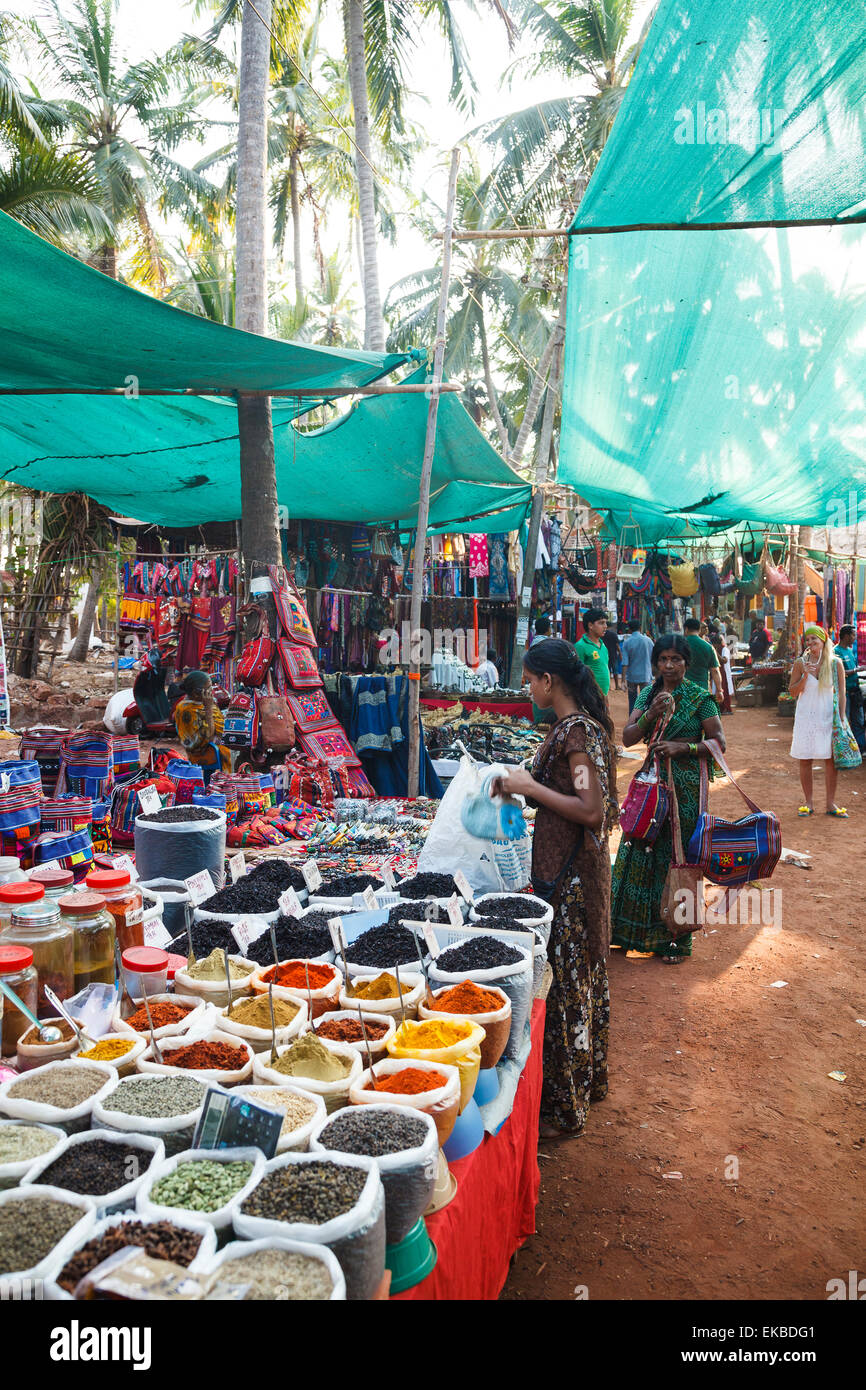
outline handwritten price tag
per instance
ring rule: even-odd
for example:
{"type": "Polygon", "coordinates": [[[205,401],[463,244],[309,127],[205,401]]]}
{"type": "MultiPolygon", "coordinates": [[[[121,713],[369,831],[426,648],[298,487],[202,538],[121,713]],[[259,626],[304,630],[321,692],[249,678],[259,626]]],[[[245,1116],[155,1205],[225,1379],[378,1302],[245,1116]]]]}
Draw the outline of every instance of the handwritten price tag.
{"type": "Polygon", "coordinates": [[[322,877],[317,864],[315,860],[312,859],[305,862],[301,867],[301,871],[308,889],[309,893],[315,893],[322,884],[322,877]]]}
{"type": "Polygon", "coordinates": [[[191,903],[197,905],[212,896],[216,891],[214,882],[208,870],[203,870],[185,879],[185,884],[189,892],[191,903]]]}
{"type": "Polygon", "coordinates": [[[474,904],[474,896],[473,891],[465,875],[462,871],[458,871],[454,876],[454,881],[460,893],[469,904],[474,904]]]}
{"type": "Polygon", "coordinates": [[[394,890],[396,885],[396,881],[394,873],[390,866],[385,865],[381,870],[381,875],[387,889],[394,890]]]}
{"type": "Polygon", "coordinates": [[[455,894],[448,900],[447,907],[449,921],[452,927],[459,928],[464,925],[463,914],[458,896],[455,894]]]}
{"type": "Polygon", "coordinates": [[[60,869],[62,867],[59,860],[55,859],[39,864],[37,867],[39,871],[60,869]]]}
{"type": "Polygon", "coordinates": [[[138,873],[132,860],[129,855],[125,855],[114,856],[112,861],[114,869],[128,872],[130,876],[130,882],[134,883],[138,881],[139,877],[138,873]]]}
{"type": "Polygon", "coordinates": [[[279,909],[285,916],[299,917],[302,911],[302,906],[297,893],[294,888],[290,887],[279,896],[279,909]]]}
{"type": "Polygon", "coordinates": [[[230,858],[228,862],[228,866],[231,882],[234,883],[239,879],[246,875],[246,863],[244,853],[241,851],[230,858]]]}
{"type": "Polygon", "coordinates": [[[145,946],[164,949],[169,945],[172,939],[171,935],[165,926],[161,918],[157,918],[144,923],[143,935],[145,946]]]}
{"type": "Polygon", "coordinates": [[[425,943],[429,954],[434,961],[440,953],[441,948],[436,937],[432,924],[426,923],[423,928],[423,934],[425,943]]]}
{"type": "Polygon", "coordinates": [[[155,787],[151,786],[147,786],[140,789],[137,794],[139,803],[141,810],[144,814],[152,814],[160,811],[162,808],[161,800],[155,787]]]}
{"type": "Polygon", "coordinates": [[[379,906],[378,900],[374,891],[370,885],[363,890],[362,896],[367,909],[373,911],[377,910],[379,906]]]}
{"type": "Polygon", "coordinates": [[[260,919],[243,917],[231,927],[231,932],[235,939],[242,954],[246,953],[247,948],[267,930],[267,923],[260,919]]]}
{"type": "Polygon", "coordinates": [[[343,951],[344,947],[342,940],[343,925],[341,916],[329,920],[328,927],[331,937],[334,950],[338,955],[343,951]]]}

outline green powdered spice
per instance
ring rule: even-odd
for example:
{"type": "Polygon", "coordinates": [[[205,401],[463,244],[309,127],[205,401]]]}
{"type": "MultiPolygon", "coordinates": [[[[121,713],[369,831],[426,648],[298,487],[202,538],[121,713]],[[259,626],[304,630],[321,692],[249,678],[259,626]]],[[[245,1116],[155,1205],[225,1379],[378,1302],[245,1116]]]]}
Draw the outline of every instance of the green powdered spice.
{"type": "MultiPolygon", "coordinates": [[[[222,949],[215,948],[208,956],[198,961],[185,972],[193,979],[210,982],[225,982],[225,958],[222,949]]],[[[241,964],[229,958],[229,975],[232,980],[241,979],[251,974],[254,967],[241,964]]]]}
{"type": "Polygon", "coordinates": [[[310,1032],[301,1036],[278,1059],[272,1069],[284,1075],[303,1077],[324,1082],[334,1082],[344,1079],[352,1069],[353,1059],[339,1055],[330,1050],[310,1032]]]}

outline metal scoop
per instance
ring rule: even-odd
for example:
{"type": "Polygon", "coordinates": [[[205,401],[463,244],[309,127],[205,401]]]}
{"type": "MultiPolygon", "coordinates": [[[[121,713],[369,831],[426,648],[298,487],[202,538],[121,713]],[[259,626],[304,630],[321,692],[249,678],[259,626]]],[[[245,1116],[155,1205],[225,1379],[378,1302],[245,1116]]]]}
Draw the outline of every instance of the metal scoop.
{"type": "Polygon", "coordinates": [[[64,1040],[60,1029],[52,1025],[46,1026],[40,1023],[38,1019],[11,988],[0,979],[0,992],[8,998],[38,1030],[40,1041],[47,1043],[55,1043],[64,1040]]]}
{"type": "Polygon", "coordinates": [[[80,1050],[95,1044],[94,1040],[77,1024],[50,986],[44,985],[44,992],[47,999],[57,1010],[60,1015],[73,1028],[80,1050]]]}

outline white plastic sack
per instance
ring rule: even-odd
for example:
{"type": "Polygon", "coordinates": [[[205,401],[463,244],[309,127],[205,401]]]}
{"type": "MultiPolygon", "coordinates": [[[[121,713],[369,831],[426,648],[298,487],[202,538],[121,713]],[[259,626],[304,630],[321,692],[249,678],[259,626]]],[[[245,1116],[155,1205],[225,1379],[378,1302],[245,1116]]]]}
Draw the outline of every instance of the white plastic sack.
{"type": "Polygon", "coordinates": [[[333,1285],[328,1301],[346,1301],[346,1282],[338,1260],[329,1247],[283,1238],[269,1237],[250,1241],[233,1241],[226,1245],[209,1262],[205,1271],[212,1284],[218,1283],[222,1275],[222,1266],[231,1261],[245,1258],[261,1250],[275,1249],[298,1253],[320,1260],[325,1266],[333,1285]]]}
{"type": "MultiPolygon", "coordinates": [[[[310,1077],[286,1075],[270,1067],[270,1051],[256,1054],[253,1060],[253,1076],[257,1083],[280,1086],[293,1082],[304,1090],[322,1096],[328,1113],[346,1104],[350,1089],[362,1071],[362,1059],[351,1045],[320,1039],[323,1046],[351,1063],[350,1068],[345,1077],[331,1082],[318,1080],[310,1077]]],[[[278,1057],[288,1049],[278,1048],[278,1057]]]]}
{"type": "MultiPolygon", "coordinates": [[[[354,1009],[357,1017],[357,1006],[360,1001],[362,1013],[398,1018],[404,1013],[406,1017],[414,1019],[417,1015],[418,1006],[426,992],[426,980],[422,974],[400,968],[400,982],[403,990],[401,1011],[401,1000],[396,997],[378,1000],[368,999],[359,999],[348,993],[345,983],[339,994],[340,1011],[350,1011],[354,1009]]],[[[382,971],[365,967],[352,973],[350,982],[353,987],[366,980],[374,980],[382,973],[394,974],[394,971],[382,971]]]]}
{"type": "MultiPolygon", "coordinates": [[[[411,1114],[427,1128],[426,1137],[418,1146],[376,1158],[385,1194],[386,1244],[397,1244],[407,1235],[429,1204],[435,1184],[438,1164],[439,1142],[435,1121],[429,1113],[414,1110],[411,1114]]],[[[337,1112],[317,1127],[310,1140],[310,1151],[333,1156],[340,1151],[328,1148],[326,1142],[328,1126],[343,1112],[337,1112]]],[[[375,1113],[392,1113],[405,1116],[407,1111],[405,1107],[388,1103],[376,1103],[375,1113]]]]}
{"type": "Polygon", "coordinates": [[[261,1150],[252,1146],[227,1149],[188,1149],[154,1166],[145,1185],[140,1189],[136,1199],[136,1210],[146,1219],[173,1220],[176,1213],[189,1215],[212,1226],[217,1232],[231,1226],[234,1211],[242,1199],[256,1186],[264,1171],[265,1161],[261,1150]],[[215,1162],[252,1162],[252,1170],[246,1182],[228,1202],[211,1212],[198,1211],[192,1208],[164,1206],[151,1200],[151,1192],[156,1183],[183,1163],[206,1159],[215,1162]]]}
{"type": "Polygon", "coordinates": [[[228,1088],[248,1081],[252,1073],[254,1055],[251,1046],[241,1038],[213,1029],[203,1037],[194,1038],[189,1035],[157,1041],[157,1046],[164,1061],[157,1062],[150,1045],[137,1063],[139,1073],[187,1076],[206,1083],[228,1088]],[[247,1059],[242,1067],[232,1070],[213,1068],[174,1068],[170,1060],[172,1051],[196,1041],[218,1042],[244,1050],[247,1059]]]}
{"type": "MultiPolygon", "coordinates": [[[[174,987],[178,994],[193,998],[199,998],[206,1003],[211,1004],[221,1012],[227,1003],[229,998],[224,968],[216,980],[195,979],[184,969],[180,969],[175,972],[174,987]]],[[[231,979],[231,997],[233,1002],[250,994],[250,979],[257,966],[256,962],[250,960],[239,954],[229,954],[229,961],[248,969],[248,974],[231,979]]]]}
{"type": "MultiPolygon", "coordinates": [[[[467,798],[479,792],[482,778],[491,771],[490,766],[474,764],[465,754],[460,761],[459,770],[443,796],[417,863],[417,873],[434,872],[451,874],[462,871],[476,894],[503,890],[504,884],[495,860],[492,843],[475,838],[462,828],[461,807],[467,798]]],[[[504,775],[507,770],[502,764],[499,771],[504,775]]]]}
{"type": "Polygon", "coordinates": [[[120,1134],[115,1131],[92,1129],[86,1132],[68,1137],[63,1145],[55,1152],[41,1159],[32,1166],[22,1187],[39,1186],[41,1174],[68,1149],[90,1143],[97,1139],[121,1146],[129,1151],[136,1151],[136,1174],[118,1188],[103,1194],[85,1194],[94,1205],[98,1219],[132,1208],[139,1190],[144,1184],[154,1165],[163,1161],[165,1157],[164,1145],[160,1139],[142,1134],[120,1134]]]}
{"type": "Polygon", "coordinates": [[[126,708],[135,703],[135,696],[132,688],[115,692],[108,700],[103,717],[103,724],[111,733],[120,735],[128,733],[127,722],[123,713],[126,708]]]}
{"type": "Polygon", "coordinates": [[[42,1067],[0,1084],[0,1114],[10,1118],[58,1126],[70,1134],[89,1128],[94,1104],[108,1092],[117,1078],[117,1069],[108,1063],[74,1059],[47,1063],[42,1067]],[[43,1103],[15,1097],[12,1092],[18,1082],[59,1067],[64,1068],[76,1067],[90,1069],[102,1074],[105,1083],[94,1094],[74,1107],[63,1109],[43,1103]]]}
{"type": "MultiPolygon", "coordinates": [[[[216,1018],[216,1011],[201,998],[179,992],[148,995],[147,1002],[149,1006],[159,1002],[190,1006],[187,1014],[177,1022],[155,1027],[152,1033],[158,1042],[164,1038],[183,1036],[199,1036],[213,1026],[216,1018]]],[[[130,1026],[122,1016],[121,1010],[125,1001],[121,993],[112,1015],[111,1031],[122,1036],[149,1039],[151,1031],[147,1028],[142,1032],[130,1026]]],[[[144,1008],[143,1000],[133,1000],[137,1011],[144,1008]]]]}
{"type": "MultiPolygon", "coordinates": [[[[510,998],[512,1006],[511,1027],[504,1054],[507,1059],[515,1059],[519,1054],[534,995],[534,964],[531,950],[515,946],[523,958],[523,962],[489,969],[479,969],[448,972],[440,968],[434,961],[429,968],[431,987],[456,984],[468,978],[480,986],[494,985],[502,989],[510,998]]],[[[452,944],[463,945],[463,940],[452,944]]]]}
{"type": "Polygon", "coordinates": [[[105,1104],[121,1083],[130,1087],[152,1079],[149,1075],[139,1074],[129,1078],[117,1078],[116,1084],[93,1106],[91,1121],[94,1127],[124,1134],[148,1134],[164,1142],[166,1156],[171,1156],[191,1147],[195,1131],[203,1106],[207,1088],[206,1083],[200,1083],[203,1087],[200,1104],[192,1111],[170,1117],[151,1117],[131,1115],[105,1108],[105,1104]]]}
{"type": "MultiPolygon", "coordinates": [[[[107,1231],[131,1222],[141,1222],[146,1220],[134,1210],[108,1216],[97,1221],[91,1230],[77,1242],[74,1248],[67,1251],[61,1260],[53,1259],[44,1283],[44,1298],[49,1301],[73,1301],[73,1295],[57,1283],[57,1279],[70,1259],[85,1245],[94,1239],[102,1237],[107,1231]]],[[[217,1238],[214,1228],[178,1209],[171,1217],[171,1224],[183,1229],[196,1231],[202,1238],[198,1251],[188,1267],[190,1273],[202,1273],[208,1268],[216,1252],[217,1238]]]]}
{"type": "MultiPolygon", "coordinates": [[[[263,1028],[233,1020],[227,1017],[227,1011],[225,1007],[219,1011],[219,1027],[225,1033],[239,1038],[248,1043],[255,1054],[269,1050],[272,1045],[272,1033],[270,1027],[263,1028]]],[[[297,1006],[297,1012],[289,1024],[276,1027],[275,1036],[278,1049],[287,1045],[308,1028],[308,1006],[307,1001],[290,1000],[297,1006]]]]}
{"type": "MultiPolygon", "coordinates": [[[[346,1295],[348,1300],[370,1300],[384,1275],[385,1250],[384,1192],[376,1160],[355,1155],[328,1154],[327,1162],[364,1169],[367,1174],[365,1184],[355,1205],[351,1210],[319,1225],[296,1222],[288,1223],[251,1215],[243,1211],[243,1201],[237,1204],[233,1213],[233,1227],[238,1237],[252,1239],[277,1236],[328,1246],[337,1257],[346,1279],[346,1295]]],[[[324,1155],[287,1153],[274,1158],[265,1165],[265,1175],[288,1165],[322,1162],[324,1155]]]]}
{"type": "MultiPolygon", "coordinates": [[[[0,1163],[0,1190],[16,1186],[25,1179],[27,1172],[45,1157],[56,1158],[62,1144],[67,1138],[66,1132],[61,1128],[42,1124],[36,1125],[27,1125],[38,1130],[54,1140],[51,1148],[36,1156],[15,1162],[0,1163]]],[[[21,1125],[26,1122],[14,1119],[0,1119],[0,1135],[4,1126],[13,1125],[21,1125]]]]}
{"type": "Polygon", "coordinates": [[[374,1064],[373,1072],[377,1080],[406,1068],[433,1071],[445,1076],[445,1085],[416,1094],[402,1094],[369,1090],[371,1078],[369,1069],[362,1072],[350,1089],[349,1104],[354,1105],[387,1103],[403,1109],[430,1114],[436,1124],[440,1146],[446,1142],[454,1126],[458,1113],[461,1093],[460,1074],[457,1066],[420,1060],[394,1059],[390,1057],[374,1064]]]}

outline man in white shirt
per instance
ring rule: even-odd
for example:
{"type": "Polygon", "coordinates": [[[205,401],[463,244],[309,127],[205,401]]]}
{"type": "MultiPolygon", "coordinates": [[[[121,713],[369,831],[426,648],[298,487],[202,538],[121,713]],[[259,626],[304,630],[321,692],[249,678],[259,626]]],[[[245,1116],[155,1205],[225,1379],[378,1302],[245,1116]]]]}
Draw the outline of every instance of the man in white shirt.
{"type": "Polygon", "coordinates": [[[497,686],[499,682],[499,675],[496,663],[496,651],[488,646],[485,661],[481,663],[475,672],[475,676],[491,689],[497,686]]]}

